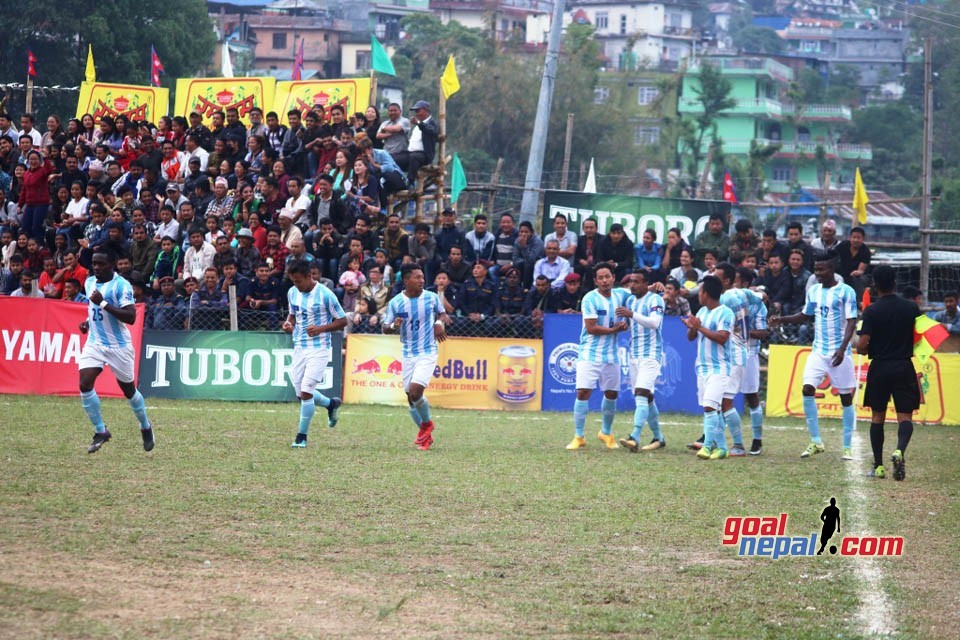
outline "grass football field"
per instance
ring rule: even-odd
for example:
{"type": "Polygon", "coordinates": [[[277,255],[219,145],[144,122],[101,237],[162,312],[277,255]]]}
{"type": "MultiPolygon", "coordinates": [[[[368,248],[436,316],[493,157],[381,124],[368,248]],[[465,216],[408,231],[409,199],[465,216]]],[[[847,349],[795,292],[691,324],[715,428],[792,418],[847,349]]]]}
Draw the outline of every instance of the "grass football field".
{"type": "MultiPolygon", "coordinates": [[[[104,418],[114,437],[95,456],[85,453],[92,431],[77,399],[3,396],[0,410],[0,638],[737,638],[956,638],[960,622],[960,473],[957,462],[960,429],[918,426],[909,450],[906,482],[869,480],[868,425],[859,423],[855,462],[841,462],[839,421],[823,420],[827,452],[804,461],[797,457],[809,440],[801,420],[769,419],[761,457],[701,462],[683,447],[701,430],[698,418],[662,415],[668,448],[647,455],[605,450],[595,437],[600,415],[590,414],[587,451],[566,452],[572,429],[569,414],[471,412],[434,409],[436,443],[429,453],[413,448],[414,429],[404,408],[345,406],[337,429],[327,429],[319,411],[306,450],[291,450],[298,405],[147,400],[157,434],[157,449],[145,454],[127,402],[104,400],[104,418]],[[806,536],[820,531],[819,514],[833,496],[841,509],[841,535],[903,535],[903,557],[867,559],[843,557],[743,558],[720,542],[726,517],[788,514],[787,535],[806,536]]],[[[617,414],[614,435],[627,435],[633,415],[617,414]]],[[[887,456],[895,442],[895,426],[887,425],[887,456]]]]}

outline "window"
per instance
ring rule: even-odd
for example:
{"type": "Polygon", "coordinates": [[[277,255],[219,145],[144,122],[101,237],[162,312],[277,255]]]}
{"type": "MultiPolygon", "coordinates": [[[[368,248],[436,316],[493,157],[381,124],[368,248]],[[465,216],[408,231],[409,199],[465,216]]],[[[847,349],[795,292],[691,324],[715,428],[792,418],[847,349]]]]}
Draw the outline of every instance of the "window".
{"type": "Polygon", "coordinates": [[[356,70],[359,72],[365,72],[370,70],[371,64],[371,51],[356,51],[356,70]]]}
{"type": "Polygon", "coordinates": [[[287,49],[287,33],[274,33],[272,37],[272,48],[276,50],[277,49],[287,49]]]}
{"type": "Polygon", "coordinates": [[[820,52],[820,41],[805,41],[801,41],[801,50],[805,52],[820,52]]]}
{"type": "Polygon", "coordinates": [[[800,126],[797,131],[798,136],[798,141],[803,142],[809,142],[811,139],[811,135],[809,129],[806,127],[800,126]]]}
{"type": "Polygon", "coordinates": [[[659,95],[659,90],[656,86],[644,85],[639,87],[638,92],[638,105],[649,105],[657,99],[659,95]]]}
{"type": "Polygon", "coordinates": [[[789,182],[792,177],[792,170],[788,167],[773,167],[771,172],[772,180],[782,182],[789,182]]]}
{"type": "Polygon", "coordinates": [[[651,126],[639,124],[635,126],[634,133],[634,145],[655,145],[659,143],[660,128],[657,126],[651,126]]]}
{"type": "Polygon", "coordinates": [[[608,29],[608,12],[597,12],[595,16],[596,29],[599,31],[604,31],[608,29]]]}
{"type": "Polygon", "coordinates": [[[620,18],[619,33],[622,35],[626,35],[627,31],[627,16],[621,14],[620,18]]]}
{"type": "Polygon", "coordinates": [[[676,13],[668,13],[666,17],[667,25],[676,29],[682,28],[683,24],[682,18],[682,14],[676,13]]]}
{"type": "Polygon", "coordinates": [[[609,99],[610,92],[608,87],[603,86],[599,86],[594,89],[594,104],[605,104],[609,99]]]}

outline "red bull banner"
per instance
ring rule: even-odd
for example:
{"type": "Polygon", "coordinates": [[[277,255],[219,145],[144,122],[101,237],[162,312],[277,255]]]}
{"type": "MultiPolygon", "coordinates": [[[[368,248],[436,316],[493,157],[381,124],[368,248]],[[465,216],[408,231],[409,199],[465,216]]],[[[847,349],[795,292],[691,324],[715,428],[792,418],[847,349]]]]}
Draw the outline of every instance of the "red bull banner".
{"type": "Polygon", "coordinates": [[[76,112],[76,118],[80,118],[85,114],[91,114],[97,126],[105,115],[115,119],[121,115],[128,117],[131,121],[141,121],[156,122],[159,117],[167,114],[169,107],[169,89],[160,87],[82,82],[76,112]]]}
{"type": "Polygon", "coordinates": [[[271,77],[243,77],[239,78],[191,78],[177,80],[174,115],[186,116],[195,110],[202,116],[204,125],[210,126],[214,112],[223,111],[229,108],[236,108],[242,122],[249,127],[249,111],[255,107],[260,107],[265,113],[273,109],[276,80],[271,77]]]}
{"type": "Polygon", "coordinates": [[[319,111],[315,107],[323,108],[329,122],[331,108],[336,105],[343,106],[347,115],[359,111],[363,111],[368,107],[370,91],[370,78],[358,78],[356,79],[333,79],[318,81],[297,81],[277,83],[273,110],[277,112],[283,125],[288,125],[287,114],[290,110],[297,109],[303,114],[311,110],[319,111]]]}
{"type": "MultiPolygon", "coordinates": [[[[438,361],[427,394],[432,405],[447,408],[540,411],[541,405],[543,351],[541,340],[452,337],[440,344],[438,361]]],[[[406,398],[403,390],[401,345],[398,336],[352,334],[348,336],[344,374],[344,402],[349,403],[367,403],[406,406],[406,398]]]]}
{"type": "MultiPolygon", "coordinates": [[[[923,363],[915,358],[913,362],[921,392],[921,406],[914,414],[914,421],[926,424],[960,424],[960,397],[955,393],[948,393],[950,386],[949,380],[960,380],[960,354],[936,353],[923,363]]],[[[802,376],[807,357],[811,351],[810,347],[774,345],[770,349],[768,372],[777,372],[775,376],[768,373],[766,407],[766,415],[773,417],[793,416],[803,418],[802,395],[802,376]]],[[[818,386],[815,396],[820,416],[840,419],[842,410],[839,394],[828,377],[818,386]]],[[[870,360],[853,354],[854,362],[859,362],[858,390],[856,395],[857,415],[858,420],[870,420],[872,412],[861,404],[870,360]]],[[[888,408],[887,421],[896,422],[896,416],[892,402],[888,408]]]]}
{"type": "MultiPolygon", "coordinates": [[[[89,305],[56,300],[4,297],[0,298],[0,393],[74,396],[79,395],[78,380],[78,361],[89,334],[81,334],[79,324],[87,318],[89,305]]],[[[98,377],[95,388],[100,396],[116,398],[124,397],[111,371],[107,369],[98,377]]],[[[135,353],[139,353],[143,330],[144,305],[138,304],[136,323],[129,327],[134,344],[135,353]]],[[[140,370],[138,359],[135,363],[135,380],[140,370]]]]}

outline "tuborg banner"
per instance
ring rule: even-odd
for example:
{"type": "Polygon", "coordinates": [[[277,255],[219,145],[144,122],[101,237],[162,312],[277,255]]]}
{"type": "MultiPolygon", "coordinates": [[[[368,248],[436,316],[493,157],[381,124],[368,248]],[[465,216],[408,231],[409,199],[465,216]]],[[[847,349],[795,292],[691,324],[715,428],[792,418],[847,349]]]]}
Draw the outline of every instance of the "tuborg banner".
{"type": "Polygon", "coordinates": [[[668,228],[677,227],[687,241],[691,242],[696,235],[705,229],[710,215],[718,212],[726,221],[731,211],[730,203],[724,201],[706,200],[675,199],[548,190],[544,194],[542,232],[544,236],[553,231],[553,220],[556,215],[562,213],[568,218],[568,229],[580,236],[582,221],[589,218],[597,219],[599,233],[606,234],[613,223],[622,224],[629,239],[636,244],[641,239],[642,231],[651,228],[657,232],[657,242],[664,242],[668,228]]]}
{"type": "MultiPolygon", "coordinates": [[[[143,346],[140,364],[140,390],[148,397],[213,399],[236,401],[291,401],[297,398],[291,382],[293,350],[290,336],[286,333],[201,331],[188,332],[147,330],[143,332],[143,346]]],[[[332,334],[332,352],[338,355],[330,361],[323,382],[316,388],[325,394],[333,390],[333,395],[339,395],[342,381],[342,361],[340,357],[343,336],[340,332],[332,334]]]]}
{"type": "MultiPolygon", "coordinates": [[[[543,410],[572,411],[576,394],[575,377],[580,332],[582,327],[582,315],[546,314],[544,328],[543,410]]],[[[697,397],[697,385],[694,364],[696,357],[696,342],[688,341],[685,328],[678,317],[665,317],[663,323],[664,352],[660,377],[656,382],[655,399],[661,412],[701,413],[697,397]]],[[[617,405],[617,411],[633,411],[635,405],[629,377],[629,331],[618,334],[621,369],[621,385],[617,405]]],[[[590,411],[599,411],[602,393],[595,389],[590,400],[590,411]]]]}

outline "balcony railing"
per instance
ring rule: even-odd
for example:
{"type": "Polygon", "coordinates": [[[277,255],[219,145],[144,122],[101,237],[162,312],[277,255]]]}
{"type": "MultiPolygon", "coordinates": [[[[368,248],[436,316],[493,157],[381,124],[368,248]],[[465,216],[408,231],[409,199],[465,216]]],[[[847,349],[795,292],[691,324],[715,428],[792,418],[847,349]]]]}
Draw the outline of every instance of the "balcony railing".
{"type": "Polygon", "coordinates": [[[701,64],[708,64],[718,67],[723,74],[736,75],[751,75],[766,74],[786,82],[793,80],[793,71],[787,66],[773,60],[764,58],[705,58],[697,61],[691,65],[689,71],[698,74],[701,64]]]}
{"type": "Polygon", "coordinates": [[[779,145],[778,154],[814,156],[818,147],[822,147],[828,157],[855,160],[872,160],[872,147],[868,144],[855,144],[824,142],[784,140],[776,140],[761,138],[755,139],[723,139],[723,151],[727,153],[747,155],[751,148],[751,142],[754,142],[761,147],[775,145],[779,145]]]}
{"type": "MultiPolygon", "coordinates": [[[[794,115],[796,111],[794,104],[785,103],[769,98],[751,98],[747,99],[738,99],[735,106],[722,113],[737,115],[762,115],[773,118],[785,117],[794,115]]],[[[810,104],[803,107],[801,117],[809,120],[832,119],[850,120],[852,115],[849,107],[842,105],[810,104]]],[[[697,98],[686,96],[680,99],[679,108],[680,112],[698,113],[703,111],[703,106],[697,98]]]]}

